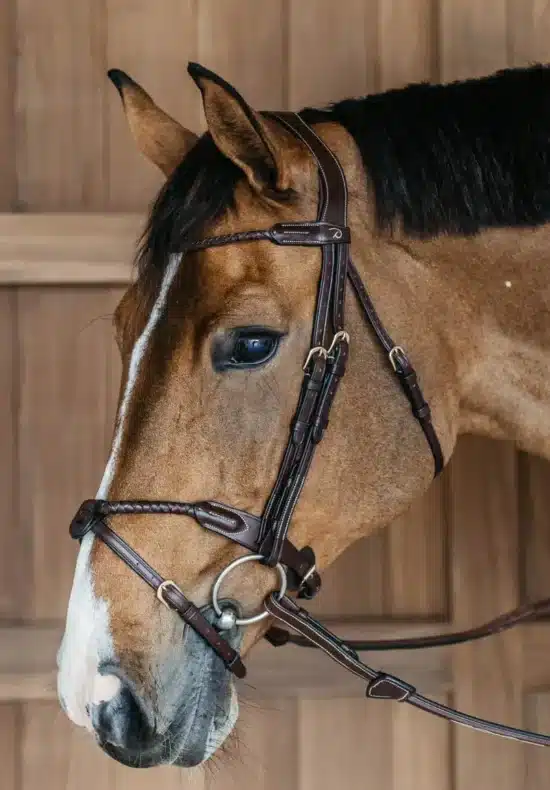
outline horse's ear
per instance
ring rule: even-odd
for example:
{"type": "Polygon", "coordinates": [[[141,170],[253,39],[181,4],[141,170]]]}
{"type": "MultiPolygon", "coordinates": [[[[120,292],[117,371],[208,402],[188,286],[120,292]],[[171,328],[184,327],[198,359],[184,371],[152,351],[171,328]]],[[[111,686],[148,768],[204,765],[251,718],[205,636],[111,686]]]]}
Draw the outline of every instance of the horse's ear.
{"type": "Polygon", "coordinates": [[[197,136],[183,127],[174,119],[158,107],[146,91],[124,72],[117,69],[108,70],[108,76],[116,87],[122,100],[124,111],[131,131],[140,151],[168,177],[182,160],[197,140],[197,136]]]}
{"type": "Polygon", "coordinates": [[[284,154],[288,155],[289,136],[252,109],[234,87],[213,72],[196,63],[188,63],[188,72],[201,91],[208,129],[218,149],[242,169],[251,185],[259,191],[272,190],[283,192],[290,187],[290,170],[284,154]]]}

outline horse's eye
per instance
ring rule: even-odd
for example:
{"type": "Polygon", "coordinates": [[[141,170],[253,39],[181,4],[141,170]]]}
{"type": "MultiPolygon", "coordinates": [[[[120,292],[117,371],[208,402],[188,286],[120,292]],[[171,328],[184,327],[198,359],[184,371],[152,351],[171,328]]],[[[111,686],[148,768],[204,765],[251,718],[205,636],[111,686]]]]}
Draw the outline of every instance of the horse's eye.
{"type": "Polygon", "coordinates": [[[260,366],[270,360],[275,354],[278,348],[281,336],[279,332],[263,328],[251,327],[232,330],[225,338],[217,342],[214,348],[213,357],[214,366],[216,370],[224,370],[230,368],[251,368],[260,366]]]}

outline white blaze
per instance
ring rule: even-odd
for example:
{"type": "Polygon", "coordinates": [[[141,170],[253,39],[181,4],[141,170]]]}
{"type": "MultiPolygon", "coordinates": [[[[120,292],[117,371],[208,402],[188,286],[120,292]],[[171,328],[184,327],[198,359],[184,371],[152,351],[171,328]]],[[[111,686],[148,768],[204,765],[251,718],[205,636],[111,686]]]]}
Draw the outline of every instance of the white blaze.
{"type": "MultiPolygon", "coordinates": [[[[114,659],[113,640],[110,632],[108,602],[95,596],[90,563],[90,556],[94,538],[93,533],[88,533],[82,541],[77,560],[66,620],[64,637],[58,653],[58,693],[69,717],[75,724],[92,728],[86,710],[88,704],[100,701],[106,701],[116,695],[120,686],[115,678],[101,677],[97,671],[100,663],[114,659]]],[[[110,454],[97,495],[98,499],[107,498],[110,486],[114,477],[122,444],[127,413],[142,361],[151,337],[166,304],[168,292],[181,261],[181,255],[171,255],[158,295],[144,330],[133,347],[124,395],[119,409],[116,430],[110,454]]]]}

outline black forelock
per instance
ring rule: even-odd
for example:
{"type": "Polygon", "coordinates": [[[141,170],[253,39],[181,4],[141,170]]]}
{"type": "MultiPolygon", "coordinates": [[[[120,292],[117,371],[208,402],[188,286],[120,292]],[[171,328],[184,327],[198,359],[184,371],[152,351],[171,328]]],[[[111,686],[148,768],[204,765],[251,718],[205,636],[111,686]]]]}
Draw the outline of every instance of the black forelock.
{"type": "Polygon", "coordinates": [[[137,260],[139,274],[144,275],[149,267],[165,268],[169,254],[183,252],[188,241],[197,237],[206,223],[213,221],[233,206],[236,184],[245,177],[239,167],[221,153],[208,132],[200,137],[163,186],[152,207],[142,238],[137,260]]]}

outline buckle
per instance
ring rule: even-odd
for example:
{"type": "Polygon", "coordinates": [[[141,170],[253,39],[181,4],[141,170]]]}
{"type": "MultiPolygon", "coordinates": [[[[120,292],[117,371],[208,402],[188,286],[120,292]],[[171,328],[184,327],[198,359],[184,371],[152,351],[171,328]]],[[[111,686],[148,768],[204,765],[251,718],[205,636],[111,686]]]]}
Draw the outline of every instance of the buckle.
{"type": "Polygon", "coordinates": [[[183,593],[176,583],[170,579],[166,579],[157,587],[156,592],[156,596],[160,603],[162,603],[166,608],[173,611],[175,607],[167,600],[165,596],[166,588],[171,587],[181,594],[183,597],[183,593]]]}
{"type": "MultiPolygon", "coordinates": [[[[337,346],[343,343],[350,344],[350,336],[348,332],[344,330],[340,330],[336,332],[328,349],[327,349],[322,346],[317,346],[310,349],[303,367],[304,372],[306,372],[313,358],[318,355],[322,357],[326,360],[332,358],[333,353],[337,346]]],[[[390,354],[390,360],[391,358],[391,352],[390,354]]]]}
{"type": "Polygon", "coordinates": [[[336,332],[327,353],[328,357],[330,357],[335,349],[338,345],[344,342],[349,346],[350,340],[350,336],[348,332],[344,330],[339,330],[341,331],[336,332]]]}
{"type": "Polygon", "coordinates": [[[406,354],[404,350],[401,346],[393,346],[389,352],[388,357],[394,371],[398,374],[404,370],[404,363],[408,362],[406,354]]]}
{"type": "Polygon", "coordinates": [[[309,353],[303,366],[303,371],[306,373],[312,359],[317,355],[321,356],[325,359],[327,359],[328,354],[326,349],[322,346],[318,346],[310,349],[309,353]]]}

